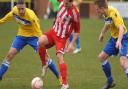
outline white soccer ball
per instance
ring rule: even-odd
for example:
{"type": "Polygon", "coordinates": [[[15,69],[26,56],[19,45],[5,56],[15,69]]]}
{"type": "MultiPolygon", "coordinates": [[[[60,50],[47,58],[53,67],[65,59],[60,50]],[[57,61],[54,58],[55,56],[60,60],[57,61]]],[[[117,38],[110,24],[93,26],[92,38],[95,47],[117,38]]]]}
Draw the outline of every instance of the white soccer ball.
{"type": "Polygon", "coordinates": [[[32,79],[31,85],[33,89],[42,89],[43,87],[43,81],[40,77],[36,77],[32,79]]]}

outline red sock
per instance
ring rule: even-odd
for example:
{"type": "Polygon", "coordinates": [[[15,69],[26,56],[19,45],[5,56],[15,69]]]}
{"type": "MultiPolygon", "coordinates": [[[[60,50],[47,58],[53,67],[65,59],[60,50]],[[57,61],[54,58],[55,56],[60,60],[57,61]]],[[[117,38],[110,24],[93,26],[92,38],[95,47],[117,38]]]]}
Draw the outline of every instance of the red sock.
{"type": "Polygon", "coordinates": [[[46,65],[45,55],[46,53],[46,49],[44,48],[38,48],[38,52],[40,57],[40,59],[42,63],[42,65],[46,65]]]}
{"type": "Polygon", "coordinates": [[[63,81],[63,84],[67,84],[67,67],[65,63],[61,64],[59,64],[60,69],[60,73],[63,81]]]}

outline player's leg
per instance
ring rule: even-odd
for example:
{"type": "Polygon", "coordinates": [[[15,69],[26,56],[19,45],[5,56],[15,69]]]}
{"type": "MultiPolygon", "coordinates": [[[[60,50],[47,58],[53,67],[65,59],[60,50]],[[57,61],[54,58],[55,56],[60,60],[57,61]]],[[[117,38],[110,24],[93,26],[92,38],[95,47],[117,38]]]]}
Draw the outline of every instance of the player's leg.
{"type": "Polygon", "coordinates": [[[42,77],[46,75],[45,74],[48,67],[59,80],[60,75],[59,77],[59,72],[58,72],[56,67],[53,61],[49,56],[46,50],[47,49],[41,48],[39,48],[39,52],[40,58],[42,62],[43,67],[42,72],[42,77]]]}
{"type": "MultiPolygon", "coordinates": [[[[72,52],[75,54],[80,52],[81,51],[80,42],[80,37],[78,36],[76,40],[76,49],[72,52]]],[[[71,42],[73,39],[73,33],[72,33],[69,38],[69,42],[71,42]]]]}
{"type": "Polygon", "coordinates": [[[128,58],[124,56],[121,56],[120,59],[120,64],[121,66],[124,70],[127,77],[128,77],[128,58]]]}
{"type": "Polygon", "coordinates": [[[17,52],[18,51],[14,48],[10,48],[10,49],[7,55],[4,59],[1,66],[0,71],[0,79],[1,81],[4,74],[5,74],[8,69],[9,66],[11,61],[16,54],[17,52]]]}
{"type": "MultiPolygon", "coordinates": [[[[44,34],[46,35],[43,35],[39,38],[38,43],[39,48],[41,47],[45,48],[43,47],[48,48],[49,48],[53,46],[54,44],[53,40],[52,33],[51,31],[48,32],[44,34]]],[[[61,76],[59,74],[59,79],[60,85],[62,81],[61,80],[61,76]]],[[[55,67],[54,69],[56,69],[55,67]]],[[[53,64],[53,63],[52,62],[52,64],[53,64]]],[[[57,75],[57,72],[56,73],[57,75]]]]}
{"type": "Polygon", "coordinates": [[[104,49],[103,50],[99,55],[98,57],[100,60],[102,64],[102,68],[104,72],[107,79],[107,83],[106,84],[103,88],[103,89],[107,89],[111,87],[115,86],[115,83],[114,83],[111,71],[111,67],[110,64],[107,59],[108,59],[108,57],[112,55],[116,55],[118,52],[119,51],[115,48],[114,44],[115,46],[115,43],[116,39],[115,41],[112,37],[108,42],[104,49]]]}
{"type": "Polygon", "coordinates": [[[62,78],[62,85],[61,89],[68,89],[69,87],[67,80],[67,66],[65,62],[64,61],[63,55],[64,55],[65,48],[66,44],[66,40],[61,40],[60,42],[60,39],[55,37],[54,40],[56,48],[56,53],[59,64],[60,73],[62,78]]]}
{"type": "Polygon", "coordinates": [[[50,69],[59,81],[60,85],[62,85],[62,80],[60,75],[56,67],[56,66],[53,61],[49,56],[46,50],[46,49],[41,48],[40,50],[39,48],[39,53],[42,64],[42,72],[41,76],[44,77],[46,74],[48,67],[50,69]],[[43,52],[41,51],[44,50],[43,52]],[[45,54],[45,59],[44,57],[45,54]],[[45,53],[44,54],[44,52],[45,52],[45,53]]]}
{"type": "Polygon", "coordinates": [[[128,39],[127,41],[128,37],[128,33],[127,33],[123,36],[122,43],[122,47],[119,52],[120,52],[120,64],[124,70],[128,78],[128,39]]]}
{"type": "Polygon", "coordinates": [[[55,64],[51,58],[46,54],[46,58],[45,56],[46,60],[48,60],[47,63],[49,69],[53,72],[57,79],[61,78],[60,77],[59,73],[55,65],[55,64]]]}
{"type": "Polygon", "coordinates": [[[73,39],[73,33],[72,33],[69,38],[69,42],[71,42],[73,39]]]}
{"type": "Polygon", "coordinates": [[[75,54],[80,52],[81,51],[80,42],[80,37],[78,36],[76,40],[76,49],[72,52],[75,54]]]}
{"type": "Polygon", "coordinates": [[[0,79],[2,79],[3,76],[6,72],[7,71],[11,61],[19,50],[20,51],[23,48],[23,46],[26,45],[23,43],[22,39],[19,38],[19,37],[16,37],[13,42],[12,45],[8,53],[4,59],[3,63],[2,64],[0,68],[0,79]],[[23,44],[22,43],[23,43],[23,44]]]}
{"type": "Polygon", "coordinates": [[[110,64],[107,59],[109,56],[110,55],[106,54],[103,50],[99,55],[99,58],[102,64],[102,68],[107,79],[107,83],[105,85],[102,89],[109,89],[111,87],[115,86],[114,82],[113,81],[112,73],[111,72],[111,68],[110,64]]]}
{"type": "MultiPolygon", "coordinates": [[[[48,59],[46,59],[46,47],[45,46],[49,44],[49,42],[47,36],[48,35],[41,35],[43,36],[39,37],[38,42],[38,51],[42,64],[42,72],[41,76],[44,77],[48,67],[47,63],[48,59]]],[[[49,36],[50,36],[50,35],[49,34],[49,36]]]]}
{"type": "Polygon", "coordinates": [[[58,61],[59,59],[59,64],[60,72],[62,79],[62,85],[61,89],[68,89],[69,87],[67,80],[67,66],[65,62],[64,63],[63,54],[59,52],[57,54],[58,61]]]}
{"type": "Polygon", "coordinates": [[[37,49],[42,63],[42,77],[45,76],[45,75],[47,68],[51,68],[49,69],[54,73],[57,78],[59,78],[59,74],[55,65],[51,58],[49,57],[48,53],[47,53],[45,48],[43,47],[38,48],[38,47],[37,43],[38,39],[37,37],[32,37],[28,39],[27,42],[31,47],[33,47],[34,50],[37,51],[37,49]]]}
{"type": "Polygon", "coordinates": [[[111,68],[110,64],[107,59],[109,56],[110,55],[106,54],[103,50],[99,55],[98,57],[100,60],[102,64],[102,68],[107,78],[107,81],[110,82],[114,79],[112,79],[111,68]]]}

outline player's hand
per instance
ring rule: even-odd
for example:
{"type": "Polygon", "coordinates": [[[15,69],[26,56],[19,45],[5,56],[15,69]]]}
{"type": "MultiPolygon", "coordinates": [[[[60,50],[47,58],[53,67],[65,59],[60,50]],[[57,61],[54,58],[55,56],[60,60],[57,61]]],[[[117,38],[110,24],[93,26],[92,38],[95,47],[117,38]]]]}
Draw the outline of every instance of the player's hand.
{"type": "Polygon", "coordinates": [[[103,34],[100,34],[98,41],[101,42],[103,42],[104,37],[103,34]]]}
{"type": "Polygon", "coordinates": [[[116,40],[118,41],[116,43],[116,48],[119,49],[123,48],[122,47],[121,41],[116,40]]]}
{"type": "Polygon", "coordinates": [[[74,48],[73,44],[71,43],[70,43],[67,48],[66,52],[70,53],[73,52],[74,48]]]}

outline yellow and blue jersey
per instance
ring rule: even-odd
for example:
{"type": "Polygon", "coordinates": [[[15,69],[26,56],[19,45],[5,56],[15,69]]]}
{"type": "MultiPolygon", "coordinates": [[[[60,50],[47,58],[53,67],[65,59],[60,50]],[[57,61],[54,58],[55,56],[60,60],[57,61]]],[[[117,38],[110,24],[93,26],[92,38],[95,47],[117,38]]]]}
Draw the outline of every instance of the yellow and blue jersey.
{"type": "Polygon", "coordinates": [[[111,6],[108,6],[108,16],[106,17],[104,17],[105,24],[107,24],[108,25],[110,29],[111,35],[113,38],[118,38],[119,30],[119,26],[122,25],[123,25],[124,31],[124,35],[127,31],[127,30],[124,24],[123,19],[120,15],[118,11],[116,11],[118,10],[111,6]]]}
{"type": "Polygon", "coordinates": [[[37,17],[33,11],[27,8],[25,8],[25,15],[24,16],[20,16],[18,12],[18,8],[16,6],[12,9],[13,10],[9,12],[6,16],[1,19],[0,20],[0,24],[7,22],[11,20],[15,19],[16,21],[19,25],[19,28],[17,36],[18,34],[18,36],[31,37],[35,36],[38,37],[42,35],[42,31],[41,31],[38,17],[37,17]]]}

